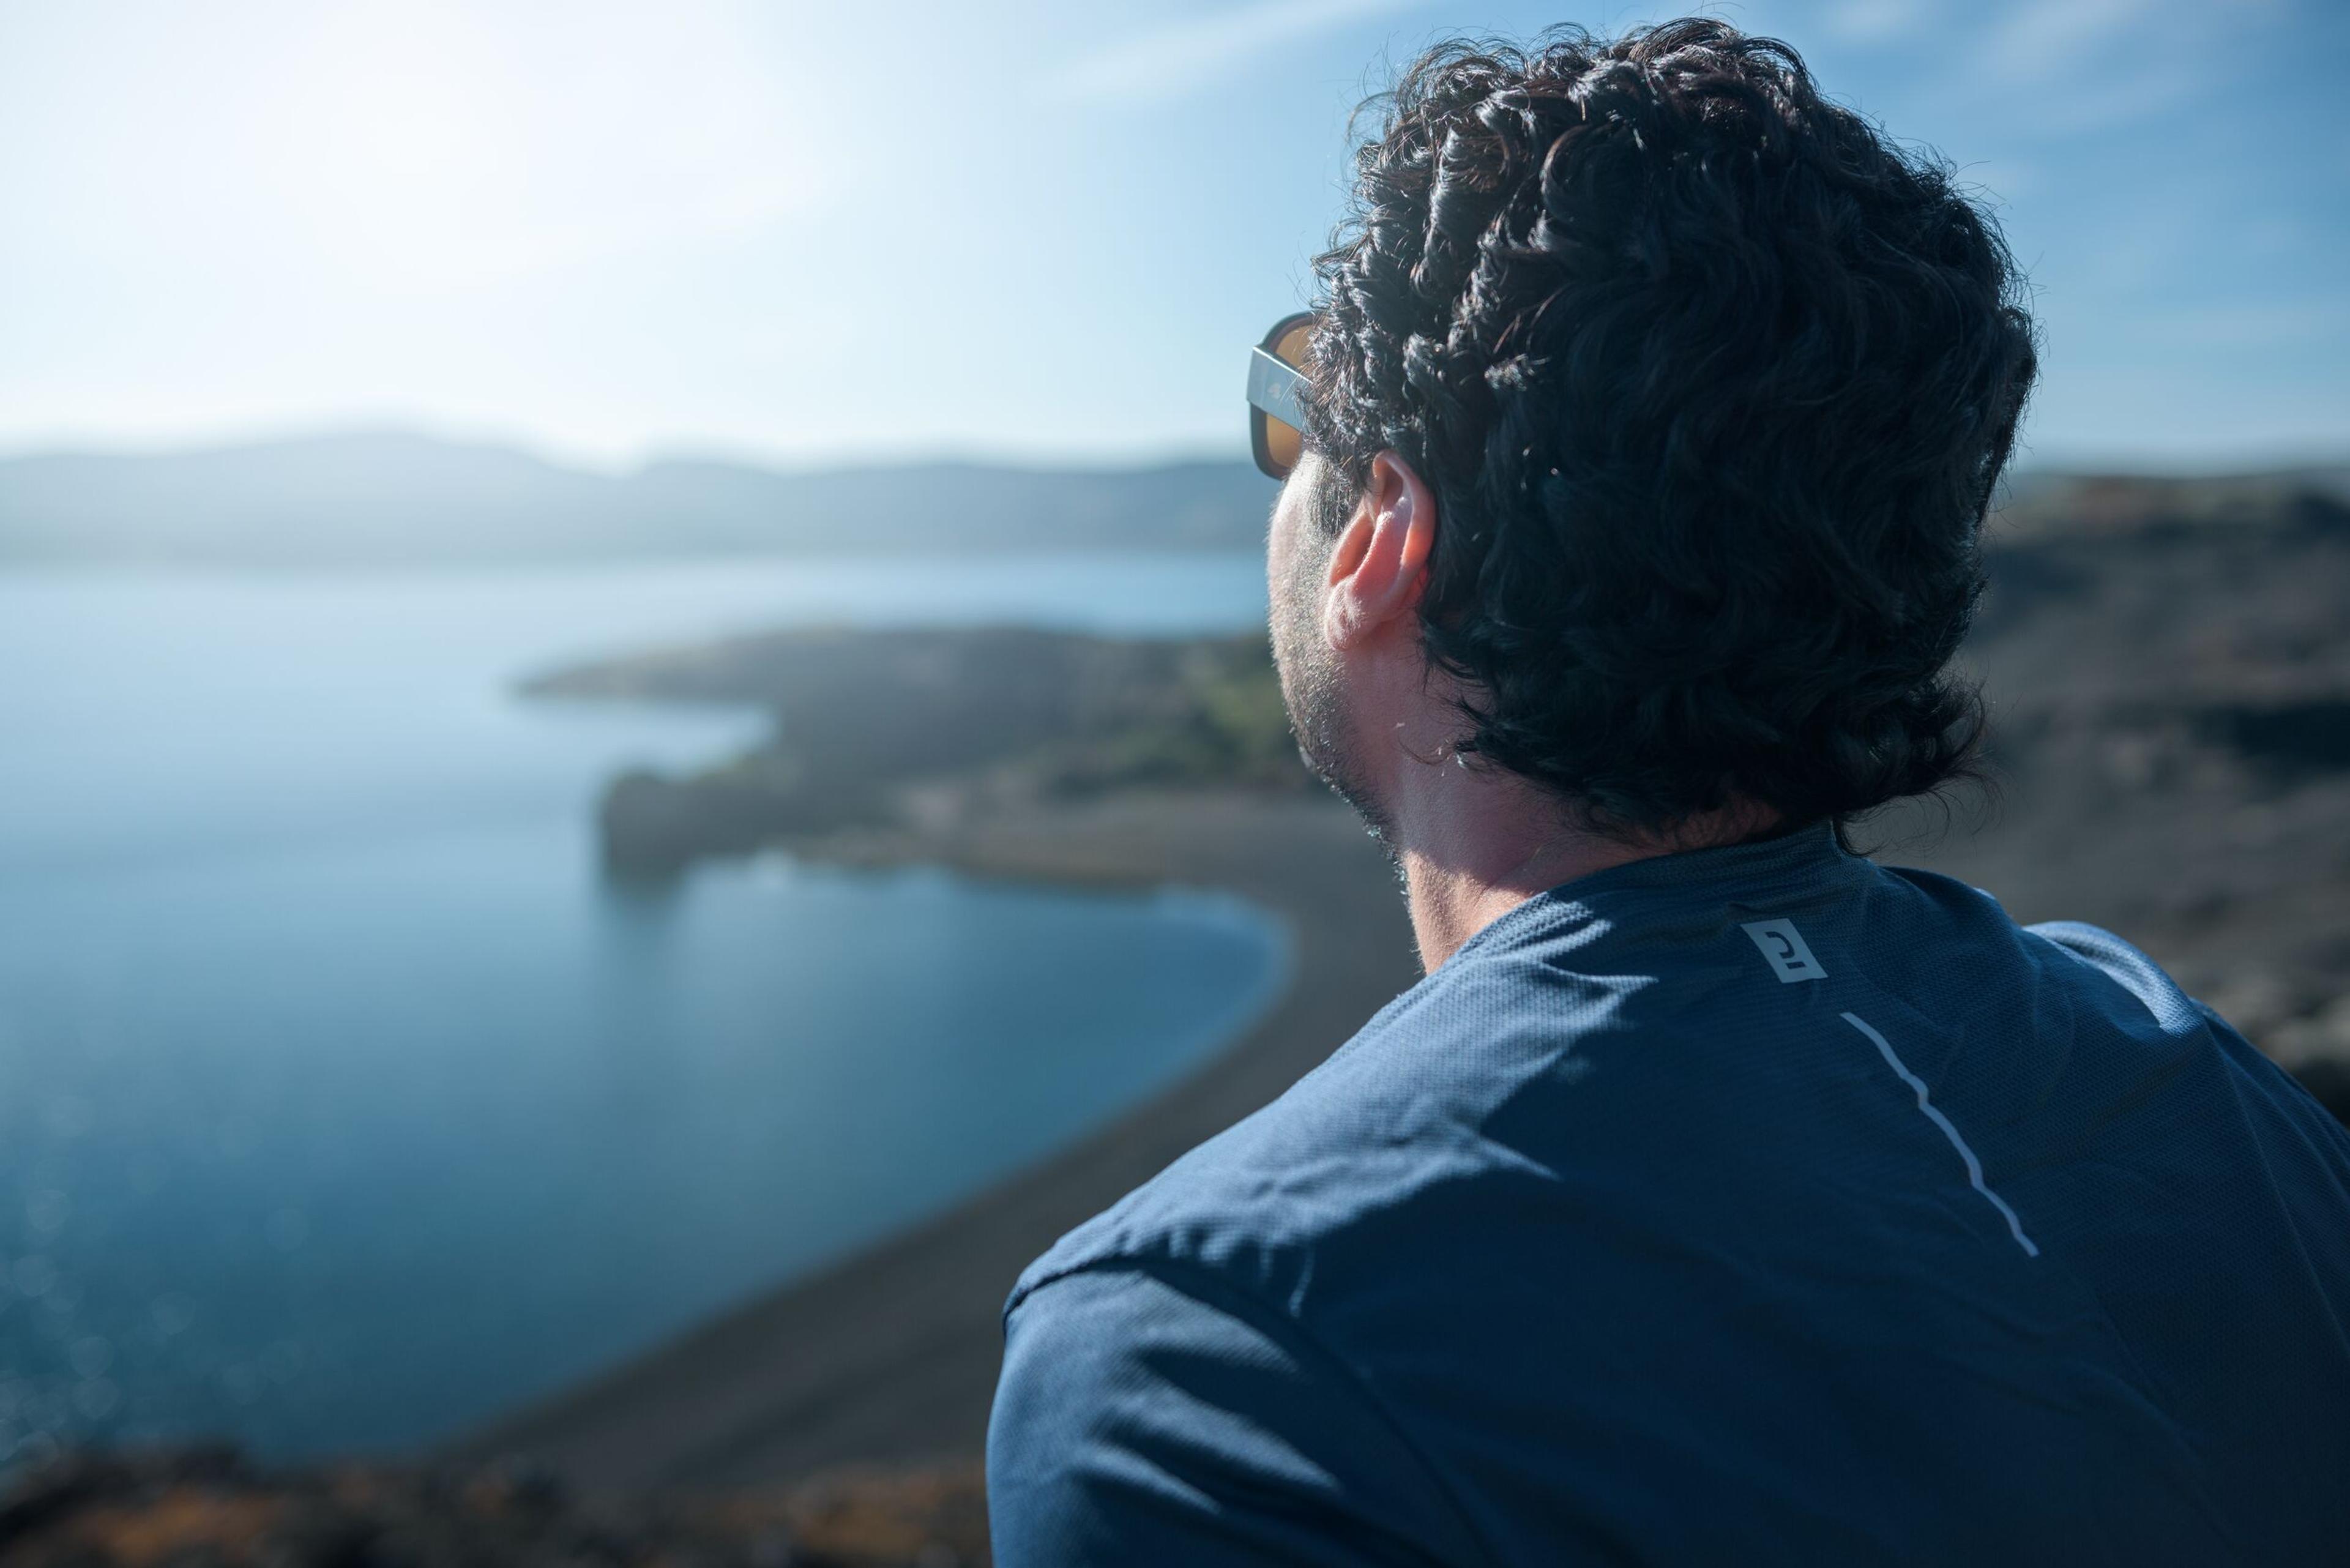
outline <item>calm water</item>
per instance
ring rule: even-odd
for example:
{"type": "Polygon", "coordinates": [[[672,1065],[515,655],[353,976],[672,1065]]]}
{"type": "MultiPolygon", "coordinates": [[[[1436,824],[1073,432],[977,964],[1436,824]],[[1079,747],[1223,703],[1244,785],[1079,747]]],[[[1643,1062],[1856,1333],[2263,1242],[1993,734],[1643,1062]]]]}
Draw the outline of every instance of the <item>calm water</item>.
{"type": "Polygon", "coordinates": [[[510,695],[516,678],[578,656],[791,621],[1024,621],[1163,631],[1243,628],[1263,618],[1262,566],[1254,558],[1124,559],[975,565],[754,564],[384,576],[7,574],[0,579],[0,1463],[74,1437],[230,1430],[268,1453],[417,1443],[556,1387],[743,1295],[879,1235],[1046,1151],[1195,1064],[1270,998],[1284,960],[1280,935],[1247,909],[1202,894],[1087,898],[921,872],[852,876],[769,859],[703,868],[658,897],[601,884],[588,815],[600,782],[619,765],[704,759],[757,732],[750,713],[530,704],[510,695]]]}

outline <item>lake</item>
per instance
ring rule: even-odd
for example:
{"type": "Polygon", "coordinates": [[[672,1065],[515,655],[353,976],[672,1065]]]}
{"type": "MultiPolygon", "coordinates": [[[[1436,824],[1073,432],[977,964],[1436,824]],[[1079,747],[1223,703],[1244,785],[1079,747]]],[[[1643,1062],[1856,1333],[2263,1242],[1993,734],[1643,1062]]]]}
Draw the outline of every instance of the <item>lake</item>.
{"type": "Polygon", "coordinates": [[[711,759],[760,732],[756,713],[524,701],[515,682],[572,659],[789,623],[1025,623],[1148,633],[1231,630],[1263,621],[1263,566],[1255,556],[931,563],[749,562],[372,575],[26,572],[0,576],[0,1464],[72,1440],[229,1433],[268,1457],[416,1446],[559,1387],[759,1290],[868,1242],[1050,1151],[1193,1067],[1269,1003],[1286,965],[1283,933],[1245,905],[1196,891],[1116,897],[989,884],[934,871],[849,874],[770,857],[702,867],[661,891],[609,885],[598,875],[592,805],[613,771],[711,759]]]}

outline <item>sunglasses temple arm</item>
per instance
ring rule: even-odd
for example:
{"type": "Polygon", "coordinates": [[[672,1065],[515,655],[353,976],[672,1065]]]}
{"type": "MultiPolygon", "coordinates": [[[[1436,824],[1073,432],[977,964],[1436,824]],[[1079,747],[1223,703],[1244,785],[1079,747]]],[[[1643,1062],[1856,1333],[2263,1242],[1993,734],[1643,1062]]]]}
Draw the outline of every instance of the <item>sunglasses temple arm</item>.
{"type": "Polygon", "coordinates": [[[1298,370],[1261,348],[1252,350],[1249,367],[1247,400],[1251,405],[1302,431],[1307,423],[1304,394],[1307,379],[1298,370]]]}

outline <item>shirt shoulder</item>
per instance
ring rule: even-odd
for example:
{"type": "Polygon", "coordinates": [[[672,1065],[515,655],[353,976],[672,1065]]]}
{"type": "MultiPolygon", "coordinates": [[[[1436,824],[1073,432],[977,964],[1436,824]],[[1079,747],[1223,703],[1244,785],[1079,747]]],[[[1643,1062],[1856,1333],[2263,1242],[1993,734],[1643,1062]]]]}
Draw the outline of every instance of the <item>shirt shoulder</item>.
{"type": "Polygon", "coordinates": [[[1464,954],[1397,999],[1336,1052],[1273,1103],[1193,1149],[1111,1208],[1069,1232],[1024,1272],[1005,1306],[1007,1317],[1044,1283],[1087,1270],[1140,1265],[1204,1271],[1277,1310],[1294,1308],[1311,1280],[1315,1258],[1334,1241],[1372,1226],[1391,1236],[1428,1214],[1430,1197],[1508,1181],[1514,1158],[1480,1129],[1513,1101],[1575,1072],[1568,1059],[1591,1037],[1627,1027],[1627,1004],[1654,977],[1570,967],[1552,946],[1464,954]]]}
{"type": "Polygon", "coordinates": [[[1082,1271],[1045,1283],[1014,1321],[988,1434],[989,1521],[997,1561],[1030,1564],[1205,1563],[1343,1568],[1483,1560],[1458,1502],[1373,1393],[1292,1323],[1194,1272],[1128,1266],[1082,1271]]]}
{"type": "Polygon", "coordinates": [[[2350,1153],[2350,1134],[2285,1071],[2259,1049],[2216,1010],[2188,993],[2150,957],[2115,933],[2081,921],[2054,921],[2024,928],[2026,937],[2055,950],[2074,971],[2073,992],[2116,1034],[2136,1034],[2179,1050],[2208,1051],[2225,1070],[2236,1096],[2256,1097],[2296,1129],[2299,1137],[2340,1158],[2350,1153]]]}
{"type": "Polygon", "coordinates": [[[2137,1001],[2155,1021],[2173,1032],[2201,1026],[2210,1015],[2185,993],[2150,957],[2113,932],[2085,922],[2062,920],[2038,923],[2022,929],[2027,936],[2057,950],[2066,959],[2110,981],[2137,1001]]]}

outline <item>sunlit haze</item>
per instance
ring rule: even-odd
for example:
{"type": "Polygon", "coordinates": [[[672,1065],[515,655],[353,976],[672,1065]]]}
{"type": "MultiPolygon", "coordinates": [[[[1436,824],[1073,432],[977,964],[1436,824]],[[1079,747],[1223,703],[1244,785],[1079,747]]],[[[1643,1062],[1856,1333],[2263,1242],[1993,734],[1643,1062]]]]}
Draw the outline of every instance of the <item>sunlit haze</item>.
{"type": "MultiPolygon", "coordinates": [[[[1441,32],[1620,25],[1667,10],[1315,0],[1206,5],[945,4],[340,4],[0,1],[0,451],[182,444],[388,424],[513,441],[609,464],[682,450],[798,462],[941,454],[1080,462],[1239,452],[1241,350],[1308,290],[1308,261],[1340,211],[1347,112],[1396,63],[1441,32]]],[[[2029,440],[2034,460],[2189,466],[2334,454],[2350,447],[2350,101],[2297,62],[2342,58],[2350,11],[2328,0],[2061,0],[2044,5],[1793,0],[1710,9],[1802,48],[1832,92],[1946,153],[1994,200],[2038,290],[2049,355],[2029,440]]]]}

